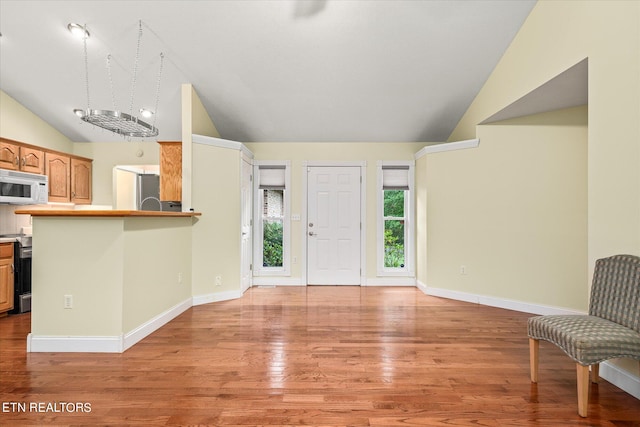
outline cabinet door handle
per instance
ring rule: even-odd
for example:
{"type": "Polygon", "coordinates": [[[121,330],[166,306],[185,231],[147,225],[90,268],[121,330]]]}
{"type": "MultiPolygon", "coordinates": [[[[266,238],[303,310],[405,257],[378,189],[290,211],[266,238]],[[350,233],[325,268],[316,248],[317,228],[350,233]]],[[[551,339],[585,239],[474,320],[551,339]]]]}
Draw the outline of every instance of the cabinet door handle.
{"type": "Polygon", "coordinates": [[[19,166],[19,158],[17,155],[15,158],[15,165],[18,166],[19,166]]]}

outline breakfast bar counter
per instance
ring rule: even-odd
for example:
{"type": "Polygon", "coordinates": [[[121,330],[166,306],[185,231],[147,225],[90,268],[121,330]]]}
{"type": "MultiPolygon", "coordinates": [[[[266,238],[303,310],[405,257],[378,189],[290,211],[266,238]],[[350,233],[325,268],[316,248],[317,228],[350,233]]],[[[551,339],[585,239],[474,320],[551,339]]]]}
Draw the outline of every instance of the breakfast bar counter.
{"type": "Polygon", "coordinates": [[[20,209],[15,212],[17,214],[28,214],[32,216],[67,217],[187,217],[200,216],[200,213],[192,212],[179,212],[157,211],[127,210],[96,210],[54,209],[20,209]]]}
{"type": "Polygon", "coordinates": [[[191,274],[192,246],[192,227],[198,220],[200,213],[108,210],[19,209],[15,214],[30,214],[33,223],[32,296],[31,333],[27,340],[27,352],[122,352],[192,306],[191,274]]]}

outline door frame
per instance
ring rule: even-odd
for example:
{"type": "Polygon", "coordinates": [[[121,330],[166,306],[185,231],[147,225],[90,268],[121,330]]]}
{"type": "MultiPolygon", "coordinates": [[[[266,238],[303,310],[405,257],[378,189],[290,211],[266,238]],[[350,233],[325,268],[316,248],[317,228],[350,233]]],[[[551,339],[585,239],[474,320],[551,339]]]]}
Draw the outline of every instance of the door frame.
{"type": "Polygon", "coordinates": [[[253,285],[253,224],[254,218],[253,205],[254,201],[253,188],[254,169],[253,164],[253,157],[249,155],[245,152],[241,150],[240,161],[240,194],[241,192],[240,203],[241,221],[240,228],[240,289],[241,295],[253,285]],[[248,209],[249,224],[246,228],[249,235],[248,240],[244,245],[248,245],[248,251],[243,245],[243,221],[245,213],[245,209],[248,209]],[[242,192],[242,186],[247,185],[249,190],[248,201],[248,206],[245,206],[245,201],[242,192]],[[249,182],[244,182],[244,167],[249,167],[249,182]],[[247,278],[247,282],[245,282],[245,267],[248,262],[249,272],[247,278]]]}
{"type": "Polygon", "coordinates": [[[362,225],[360,232],[360,286],[366,286],[366,232],[367,228],[366,215],[366,197],[367,187],[366,183],[367,161],[302,161],[302,198],[301,221],[302,246],[301,249],[301,266],[302,282],[304,286],[308,286],[308,253],[307,249],[308,241],[307,227],[308,221],[308,214],[307,210],[308,202],[308,178],[307,167],[359,167],[361,179],[360,192],[360,220],[362,225]]]}

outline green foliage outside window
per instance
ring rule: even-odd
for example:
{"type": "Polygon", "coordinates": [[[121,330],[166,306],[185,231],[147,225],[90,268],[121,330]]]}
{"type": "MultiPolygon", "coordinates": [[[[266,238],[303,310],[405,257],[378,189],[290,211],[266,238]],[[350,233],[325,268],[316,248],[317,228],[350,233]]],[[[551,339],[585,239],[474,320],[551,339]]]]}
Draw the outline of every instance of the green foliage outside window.
{"type": "Polygon", "coordinates": [[[283,267],[283,224],[279,221],[270,222],[265,220],[264,225],[263,248],[263,267],[283,267]]]}
{"type": "Polygon", "coordinates": [[[405,264],[405,238],[404,221],[405,191],[401,190],[384,190],[384,216],[399,219],[386,219],[384,222],[384,266],[390,268],[402,268],[405,264]]]}

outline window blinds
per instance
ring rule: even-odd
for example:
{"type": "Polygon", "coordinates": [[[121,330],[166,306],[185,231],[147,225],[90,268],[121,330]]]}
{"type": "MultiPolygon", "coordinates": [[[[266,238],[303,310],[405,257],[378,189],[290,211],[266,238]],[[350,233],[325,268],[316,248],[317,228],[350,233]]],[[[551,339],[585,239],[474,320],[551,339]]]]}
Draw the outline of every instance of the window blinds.
{"type": "Polygon", "coordinates": [[[284,190],[285,188],[285,166],[259,166],[259,189],[284,190]]]}
{"type": "Polygon", "coordinates": [[[409,166],[382,166],[383,182],[383,190],[409,190],[409,166]]]}

